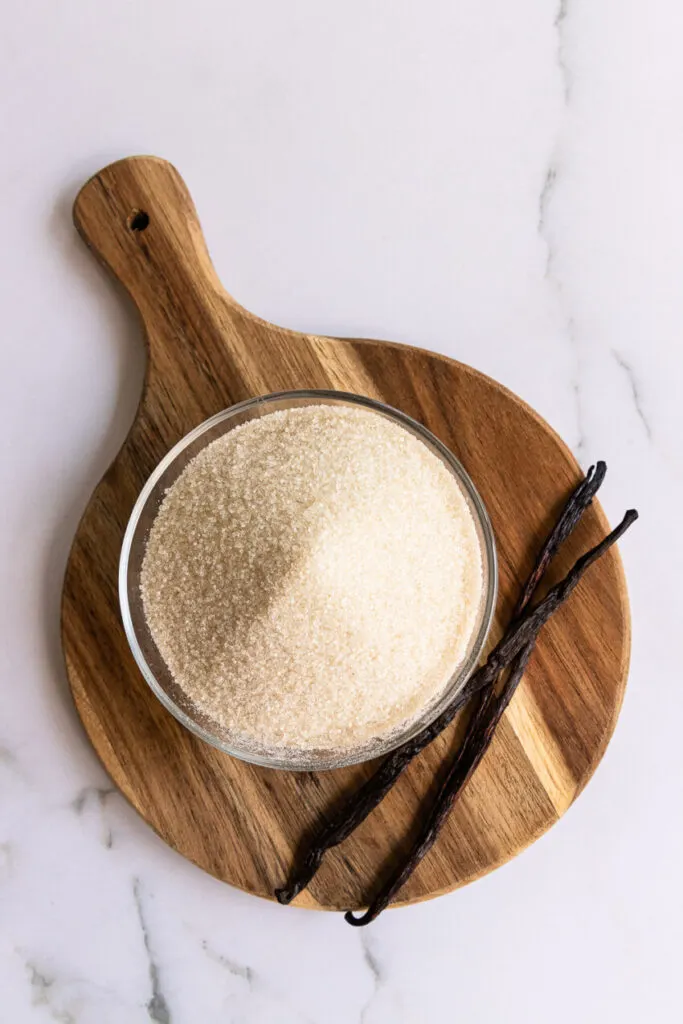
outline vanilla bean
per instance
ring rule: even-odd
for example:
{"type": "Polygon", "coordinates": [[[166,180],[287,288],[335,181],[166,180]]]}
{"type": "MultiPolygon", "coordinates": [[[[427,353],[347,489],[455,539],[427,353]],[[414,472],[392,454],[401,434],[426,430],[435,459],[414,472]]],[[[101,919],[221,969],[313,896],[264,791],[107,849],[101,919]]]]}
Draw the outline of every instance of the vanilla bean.
{"type": "MultiPolygon", "coordinates": [[[[372,776],[353,793],[336,815],[319,830],[288,885],[275,891],[276,898],[283,904],[291,902],[311,881],[318,869],[327,850],[343,842],[381,802],[413,759],[445,729],[474,694],[482,689],[493,685],[503,664],[496,656],[500,643],[487,661],[471,678],[437,719],[414,737],[389,754],[372,776]]],[[[515,608],[515,619],[528,603],[549,563],[563,541],[568,537],[604,480],[606,466],[604,462],[598,462],[575,489],[542,546],[515,608]]]]}
{"type": "Polygon", "coordinates": [[[356,918],[350,910],[345,916],[346,921],[353,926],[366,926],[378,916],[409,878],[438,837],[441,828],[452,808],[489,746],[497,726],[522,677],[542,626],[570,595],[588,568],[615,543],[638,517],[636,510],[629,510],[619,525],[601,542],[579,559],[564,579],[549,591],[545,598],[533,609],[519,620],[518,632],[527,632],[526,644],[514,654],[516,658],[514,670],[499,695],[487,695],[477,710],[472,726],[438,794],[428,818],[403,865],[397,869],[383,886],[365,913],[356,918]]]}
{"type": "Polygon", "coordinates": [[[584,479],[571,495],[554,527],[552,528],[538,554],[533,568],[526,581],[513,612],[514,620],[528,604],[554,556],[562,544],[566,540],[580,520],[582,514],[591,502],[604,480],[607,468],[605,461],[598,461],[595,466],[590,467],[584,479]]]}
{"type": "Polygon", "coordinates": [[[421,833],[401,867],[390,877],[365,913],[357,917],[349,910],[345,915],[345,921],[357,928],[371,923],[388,905],[405,883],[434,844],[457,799],[478,766],[489,746],[496,728],[524,673],[535,644],[533,639],[522,650],[515,660],[515,666],[504,689],[499,698],[494,697],[492,689],[486,692],[472,718],[467,736],[455,759],[453,764],[437,795],[430,814],[421,833]]]}

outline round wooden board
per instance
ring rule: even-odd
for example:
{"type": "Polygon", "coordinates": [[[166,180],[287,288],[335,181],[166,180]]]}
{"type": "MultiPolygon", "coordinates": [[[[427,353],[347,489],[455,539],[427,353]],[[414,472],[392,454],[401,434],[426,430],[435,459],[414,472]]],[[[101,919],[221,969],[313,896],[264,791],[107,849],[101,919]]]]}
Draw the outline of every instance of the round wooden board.
{"type": "MultiPolygon", "coordinates": [[[[286,878],[299,847],[322,816],[369,772],[369,765],[322,773],[289,773],[249,766],[199,741],[166,712],[143,681],[125,639],[118,608],[117,567],[123,532],[137,495],[157,462],[186,432],[217,411],[253,395],[298,388],[329,388],[365,394],[401,409],[430,428],[463,461],[488,507],[497,539],[500,565],[500,590],[494,639],[509,613],[538,543],[581,471],[568,449],[544,421],[509,391],[466,366],[423,350],[386,343],[305,336],[276,327],[246,312],[225,293],[212,268],[189,194],[177,172],[165,161],[139,156],[108,166],[85,185],[75,202],[75,223],[86,241],[129,290],[143,318],[149,353],[145,389],[137,417],[119,455],[92,496],[74,540],[63,588],[62,631],[67,670],[77,708],[96,751],[122,793],[165,841],[210,874],[268,899],[286,878]]],[[[597,564],[546,629],[523,682],[483,762],[466,789],[435,846],[401,892],[397,903],[411,903],[453,890],[502,864],[537,838],[563,814],[592,775],[612,734],[624,691],[630,646],[628,599],[619,555],[613,550],[597,564]]],[[[351,838],[327,856],[319,874],[296,904],[323,909],[359,908],[366,905],[384,871],[411,837],[425,794],[436,785],[444,758],[457,741],[462,720],[418,757],[389,796],[351,838]]],[[[595,502],[557,560],[552,579],[564,574],[576,557],[608,531],[605,515],[595,502]]]]}

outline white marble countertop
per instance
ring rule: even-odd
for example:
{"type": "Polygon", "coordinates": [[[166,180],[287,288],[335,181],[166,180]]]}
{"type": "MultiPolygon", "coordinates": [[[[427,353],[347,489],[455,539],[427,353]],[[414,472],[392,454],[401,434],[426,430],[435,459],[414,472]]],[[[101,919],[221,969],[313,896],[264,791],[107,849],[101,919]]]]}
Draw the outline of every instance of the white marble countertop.
{"type": "Polygon", "coordinates": [[[636,4],[612,0],[382,0],[122,1],[116,4],[34,2],[5,5],[0,43],[0,281],[3,369],[0,381],[3,516],[0,587],[0,1019],[5,1024],[230,1024],[419,1024],[457,1019],[468,1024],[673,1021],[682,946],[683,780],[679,757],[683,696],[680,674],[683,470],[683,250],[681,6],[670,0],[636,4]],[[617,732],[592,783],[561,822],[517,860],[459,893],[387,915],[367,930],[350,930],[339,917],[272,905],[221,885],[165,847],[112,788],[78,724],[63,671],[58,632],[59,594],[70,540],[88,496],[123,439],[140,393],[144,352],[135,318],[74,233],[69,212],[77,186],[106,162],[136,152],[153,152],[175,161],[194,194],[220,276],[245,306],[278,323],[315,332],[400,339],[454,355],[504,382],[540,410],[585,463],[603,456],[610,466],[603,501],[612,519],[634,503],[643,517],[622,545],[632,601],[634,635],[631,677],[617,732]]]}

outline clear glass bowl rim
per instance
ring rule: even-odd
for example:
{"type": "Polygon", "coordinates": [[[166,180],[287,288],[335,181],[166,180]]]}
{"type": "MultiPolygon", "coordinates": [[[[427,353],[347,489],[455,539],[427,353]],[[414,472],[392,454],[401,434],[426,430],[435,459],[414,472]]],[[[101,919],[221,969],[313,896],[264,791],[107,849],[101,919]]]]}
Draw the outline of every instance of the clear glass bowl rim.
{"type": "Polygon", "coordinates": [[[400,410],[374,399],[348,392],[325,389],[301,389],[269,393],[237,403],[205,420],[178,441],[152,471],[136,500],[124,534],[119,562],[118,581],[119,600],[125,635],[141,674],[159,701],[184,727],[204,741],[225,753],[251,764],[290,771],[325,770],[352,765],[386,755],[432,723],[463,687],[476,667],[489,634],[495,610],[498,588],[498,566],[495,538],[487,510],[470,476],[455,455],[427,428],[400,410]],[[263,757],[229,744],[197,723],[179,707],[160,684],[148,663],[138,641],[128,598],[128,569],[133,540],[142,513],[159,480],[186,448],[210,430],[240,413],[278,401],[316,400],[341,402],[368,408],[398,422],[420,437],[429,447],[436,450],[459,481],[475,512],[484,542],[483,554],[487,583],[480,625],[469,654],[445,685],[441,696],[429,706],[427,713],[418,717],[401,733],[393,735],[385,745],[380,742],[370,755],[354,756],[352,749],[346,757],[343,751],[330,752],[329,764],[312,755],[309,764],[305,760],[305,751],[295,765],[285,759],[263,757]]]}

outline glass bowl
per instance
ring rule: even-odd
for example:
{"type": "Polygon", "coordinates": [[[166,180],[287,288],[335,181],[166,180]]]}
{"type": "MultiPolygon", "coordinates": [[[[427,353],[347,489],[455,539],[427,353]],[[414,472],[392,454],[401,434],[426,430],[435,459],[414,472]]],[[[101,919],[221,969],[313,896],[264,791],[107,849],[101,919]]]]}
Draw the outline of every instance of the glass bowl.
{"type": "Polygon", "coordinates": [[[151,474],[134,507],[124,536],[119,567],[119,598],[126,637],[142,675],[158,699],[186,728],[208,743],[229,754],[254,764],[288,770],[324,770],[362,762],[385,754],[411,738],[436,718],[462,688],[476,666],[487,638],[495,607],[497,592],[497,563],[494,536],[486,509],[468,474],[451,452],[423,426],[403,413],[379,402],[357,395],[334,391],[309,390],[276,393],[244,401],[212,417],[197,427],[176,444],[151,474]],[[360,406],[394,421],[429,447],[439,458],[457,481],[474,520],[482,553],[483,587],[477,621],[466,655],[439,695],[402,729],[354,747],[341,749],[271,750],[235,741],[228,731],[195,706],[176,683],[158,651],[145,618],[140,588],[140,576],[148,535],[166,492],[196,455],[207,445],[239,425],[278,410],[321,404],[360,406]]]}

